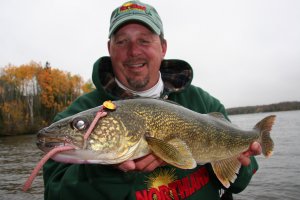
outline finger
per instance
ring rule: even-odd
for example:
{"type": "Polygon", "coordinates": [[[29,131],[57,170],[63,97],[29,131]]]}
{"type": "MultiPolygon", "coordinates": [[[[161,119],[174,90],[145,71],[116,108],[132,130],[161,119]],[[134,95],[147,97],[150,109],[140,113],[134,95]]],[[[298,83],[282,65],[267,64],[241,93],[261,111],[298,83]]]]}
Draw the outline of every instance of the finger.
{"type": "Polygon", "coordinates": [[[253,142],[249,147],[249,149],[247,151],[243,152],[243,155],[249,157],[249,156],[253,156],[260,155],[262,153],[262,149],[260,144],[257,142],[253,142]]]}
{"type": "Polygon", "coordinates": [[[238,159],[243,166],[246,166],[250,165],[251,161],[249,157],[244,155],[245,154],[241,154],[238,158],[238,159]]]}
{"type": "Polygon", "coordinates": [[[136,167],[135,162],[131,160],[126,160],[128,161],[124,161],[124,162],[117,165],[115,166],[122,171],[126,172],[128,171],[132,171],[136,169],[136,167]]]}
{"type": "Polygon", "coordinates": [[[157,159],[155,160],[148,165],[142,170],[145,172],[150,172],[156,169],[157,167],[162,166],[162,164],[165,162],[159,159],[157,159]]]}
{"type": "Polygon", "coordinates": [[[143,170],[145,169],[147,169],[145,168],[151,164],[151,163],[156,162],[157,158],[157,157],[152,154],[150,154],[148,155],[143,157],[135,160],[136,168],[138,170],[144,171],[143,170]]]}
{"type": "Polygon", "coordinates": [[[148,172],[152,171],[158,167],[166,164],[165,162],[158,157],[152,154],[151,154],[136,160],[136,169],[139,170],[146,172],[148,172]]]}
{"type": "Polygon", "coordinates": [[[249,148],[253,156],[254,155],[260,155],[262,153],[262,149],[261,145],[257,142],[253,142],[250,146],[250,148],[249,148]]]}

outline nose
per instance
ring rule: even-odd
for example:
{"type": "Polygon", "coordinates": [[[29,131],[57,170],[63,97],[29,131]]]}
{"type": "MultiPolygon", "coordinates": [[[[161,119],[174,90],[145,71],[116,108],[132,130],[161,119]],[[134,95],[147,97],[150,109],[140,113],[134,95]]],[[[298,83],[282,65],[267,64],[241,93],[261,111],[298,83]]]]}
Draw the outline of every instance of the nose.
{"type": "Polygon", "coordinates": [[[140,45],[136,42],[130,42],[130,44],[128,46],[128,56],[133,57],[135,57],[141,54],[141,50],[140,45]]]}
{"type": "Polygon", "coordinates": [[[39,137],[46,133],[45,128],[42,129],[37,132],[37,137],[39,137]]]}
{"type": "Polygon", "coordinates": [[[36,144],[39,148],[43,146],[45,142],[44,137],[45,130],[44,129],[40,129],[42,130],[38,131],[37,136],[36,144]]]}

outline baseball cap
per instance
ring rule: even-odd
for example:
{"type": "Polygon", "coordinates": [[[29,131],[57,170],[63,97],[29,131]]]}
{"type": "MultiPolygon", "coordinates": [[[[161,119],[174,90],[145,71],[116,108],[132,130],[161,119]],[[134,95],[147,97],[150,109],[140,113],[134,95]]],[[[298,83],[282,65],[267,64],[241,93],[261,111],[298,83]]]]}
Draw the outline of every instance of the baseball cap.
{"type": "Polygon", "coordinates": [[[129,1],[117,8],[112,12],[110,20],[109,37],[110,38],[113,33],[122,25],[130,21],[137,21],[142,23],[148,26],[153,31],[157,34],[159,35],[163,34],[163,25],[160,17],[155,8],[150,5],[143,3],[139,1],[129,1]]]}

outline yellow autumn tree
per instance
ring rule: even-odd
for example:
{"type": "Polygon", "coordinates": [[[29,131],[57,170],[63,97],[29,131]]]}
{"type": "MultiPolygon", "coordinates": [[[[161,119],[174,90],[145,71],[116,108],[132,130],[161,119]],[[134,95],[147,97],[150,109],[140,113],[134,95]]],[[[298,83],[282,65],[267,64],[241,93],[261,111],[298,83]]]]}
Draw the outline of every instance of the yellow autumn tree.
{"type": "Polygon", "coordinates": [[[9,65],[0,70],[0,134],[20,134],[35,131],[43,126],[50,123],[54,116],[65,108],[80,95],[85,92],[89,92],[89,89],[83,89],[85,84],[82,78],[78,75],[73,75],[70,73],[54,68],[48,66],[44,67],[40,64],[35,62],[29,62],[31,63],[18,66],[9,65]]]}

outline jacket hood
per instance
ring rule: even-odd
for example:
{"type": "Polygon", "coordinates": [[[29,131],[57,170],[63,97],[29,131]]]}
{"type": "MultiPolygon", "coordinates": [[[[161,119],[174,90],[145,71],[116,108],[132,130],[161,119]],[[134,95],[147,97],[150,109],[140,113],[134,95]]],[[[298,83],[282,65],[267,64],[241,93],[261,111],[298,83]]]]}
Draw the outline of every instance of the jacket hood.
{"type": "MultiPolygon", "coordinates": [[[[166,59],[162,61],[160,69],[161,74],[164,85],[164,94],[168,94],[174,92],[178,92],[183,90],[191,84],[193,76],[193,71],[190,65],[186,62],[182,60],[172,59],[166,59]]],[[[107,56],[106,57],[102,57],[98,59],[95,63],[93,67],[92,79],[94,84],[96,88],[100,93],[105,92],[111,95],[113,99],[133,98],[133,95],[128,91],[126,91],[119,87],[115,81],[115,77],[112,68],[111,58],[107,56]]]]}

